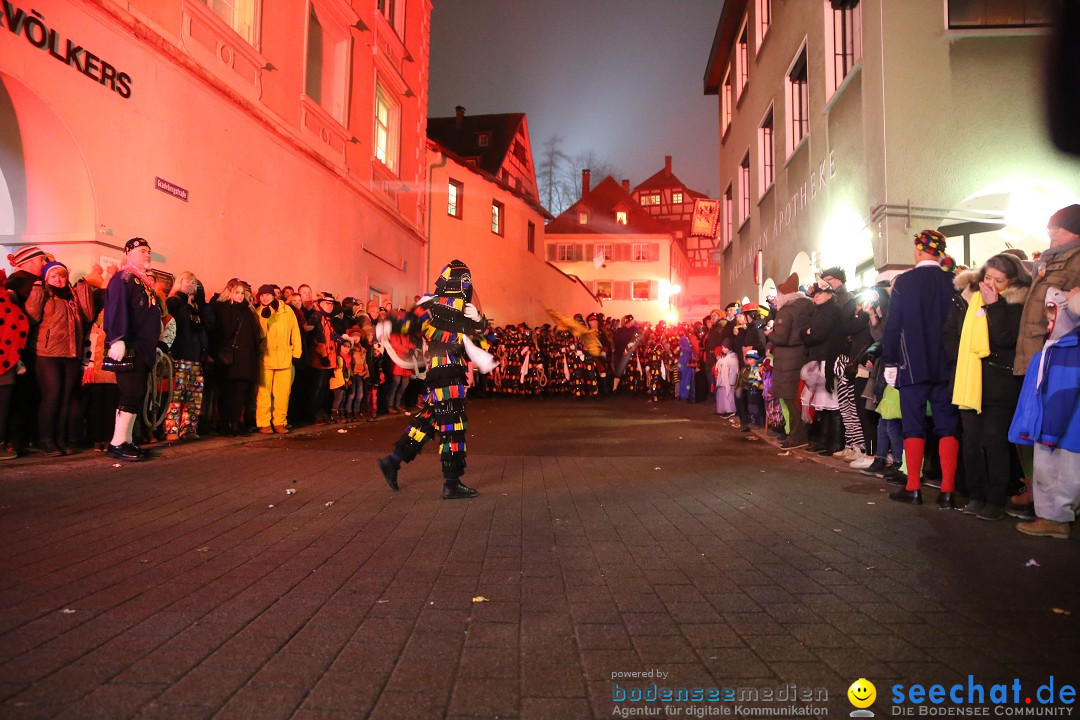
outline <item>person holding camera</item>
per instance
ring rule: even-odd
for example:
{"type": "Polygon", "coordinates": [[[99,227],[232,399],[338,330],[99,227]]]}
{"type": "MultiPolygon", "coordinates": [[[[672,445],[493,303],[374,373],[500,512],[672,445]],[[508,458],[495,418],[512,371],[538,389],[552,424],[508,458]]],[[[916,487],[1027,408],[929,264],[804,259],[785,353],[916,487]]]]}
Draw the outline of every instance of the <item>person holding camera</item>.
{"type": "Polygon", "coordinates": [[[115,372],[120,395],[112,439],[105,451],[109,456],[130,461],[146,460],[150,454],[133,444],[134,424],[145,395],[149,371],[155,362],[162,325],[162,311],[149,272],[151,268],[151,249],[147,240],[135,236],[125,243],[126,262],[111,279],[107,287],[104,314],[105,342],[112,365],[104,369],[115,372]]]}
{"type": "Polygon", "coordinates": [[[192,272],[186,271],[179,274],[166,302],[169,314],[174,319],[176,326],[176,336],[171,347],[171,354],[174,360],[174,378],[171,398],[165,421],[166,439],[171,441],[184,438],[196,439],[204,397],[204,362],[209,350],[209,330],[213,325],[213,317],[209,310],[202,285],[192,272]]]}

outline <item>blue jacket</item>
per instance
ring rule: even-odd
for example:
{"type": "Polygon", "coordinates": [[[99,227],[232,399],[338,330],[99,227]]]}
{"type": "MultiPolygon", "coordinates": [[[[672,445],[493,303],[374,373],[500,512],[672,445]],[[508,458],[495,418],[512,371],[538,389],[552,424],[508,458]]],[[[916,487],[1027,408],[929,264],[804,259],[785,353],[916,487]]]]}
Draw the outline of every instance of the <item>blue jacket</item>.
{"type": "Polygon", "coordinates": [[[156,360],[156,351],[162,328],[162,314],[158,299],[152,288],[147,287],[140,278],[128,270],[120,270],[111,279],[106,291],[104,314],[104,326],[107,346],[117,340],[124,340],[128,352],[133,353],[145,363],[148,368],[152,368],[156,360]]]}
{"type": "Polygon", "coordinates": [[[952,381],[952,371],[946,356],[944,340],[944,325],[949,313],[954,292],[951,274],[943,271],[939,266],[918,266],[896,277],[894,281],[890,305],[885,328],[881,358],[883,364],[897,366],[897,388],[922,383],[939,383],[952,381]]]}
{"type": "Polygon", "coordinates": [[[1009,440],[1014,443],[1031,445],[1036,443],[1080,454],[1080,329],[1076,329],[1061,338],[1057,343],[1034,355],[1027,369],[1019,401],[1009,432],[1009,440]],[[1042,386],[1036,388],[1040,361],[1045,351],[1047,358],[1042,386]]]}

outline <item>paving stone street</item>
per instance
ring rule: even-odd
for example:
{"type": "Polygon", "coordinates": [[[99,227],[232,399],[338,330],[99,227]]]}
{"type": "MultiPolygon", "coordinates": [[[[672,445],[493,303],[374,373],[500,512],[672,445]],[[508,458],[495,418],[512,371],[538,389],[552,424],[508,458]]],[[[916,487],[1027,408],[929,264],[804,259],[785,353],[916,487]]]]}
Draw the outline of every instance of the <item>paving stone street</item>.
{"type": "Polygon", "coordinates": [[[91,451],[61,460],[16,460],[0,466],[0,718],[298,718],[610,718],[619,708],[696,718],[731,708],[733,702],[616,702],[617,692],[650,687],[825,689],[816,707],[843,718],[853,709],[845,693],[854,680],[865,677],[878,687],[873,712],[889,716],[893,684],[1020,681],[1029,695],[1053,676],[1056,686],[1080,681],[1080,557],[1077,542],[1024,537],[1008,521],[982,522],[957,512],[889,503],[884,482],[796,452],[785,457],[767,440],[749,441],[704,405],[619,398],[605,402],[501,399],[471,401],[468,482],[481,491],[475,500],[442,501],[437,448],[431,446],[400,474],[401,492],[391,493],[374,465],[405,426],[402,417],[243,441],[208,440],[166,449],[152,463],[119,465],[91,451]]]}

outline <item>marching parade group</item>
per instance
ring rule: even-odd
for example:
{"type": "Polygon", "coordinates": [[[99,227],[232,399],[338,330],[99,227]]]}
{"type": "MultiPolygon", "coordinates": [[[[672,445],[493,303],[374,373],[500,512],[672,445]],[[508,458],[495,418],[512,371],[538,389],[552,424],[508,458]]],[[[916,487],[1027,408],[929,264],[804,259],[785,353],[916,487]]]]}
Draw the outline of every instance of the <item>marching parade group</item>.
{"type": "Polygon", "coordinates": [[[128,462],[150,459],[145,443],[156,432],[139,421],[149,373],[164,355],[172,361],[172,379],[159,440],[184,441],[213,430],[223,435],[288,433],[294,425],[346,421],[397,413],[410,416],[408,429],[379,467],[391,488],[398,490],[397,471],[434,435],[440,435],[446,498],[473,497],[477,492],[459,482],[465,466],[465,397],[571,397],[596,401],[614,395],[715,404],[715,411],[754,439],[753,427],[774,437],[784,451],[800,450],[842,459],[854,469],[897,485],[889,498],[918,506],[924,485],[939,486],[936,504],[988,521],[1011,515],[1026,521],[1016,527],[1027,534],[1067,539],[1080,496],[1080,204],[1056,212],[1047,223],[1051,246],[1035,259],[1008,248],[976,268],[956,268],[940,232],[927,229],[914,237],[914,268],[873,286],[849,291],[843,268],[829,268],[806,282],[793,273],[764,303],[731,303],[694,323],[638,323],[635,318],[552,314],[551,323],[495,326],[474,307],[469,269],[457,260],[445,266],[433,290],[405,311],[312,291],[310,286],[251,285],[236,277],[210,298],[194,273],[184,271],[167,287],[151,269],[149,241],[129,239],[124,264],[103,274],[99,267],[72,285],[67,266],[36,246],[23,246],[7,257],[15,272],[0,281],[0,460],[35,451],[63,456],[89,445],[128,462]]]}

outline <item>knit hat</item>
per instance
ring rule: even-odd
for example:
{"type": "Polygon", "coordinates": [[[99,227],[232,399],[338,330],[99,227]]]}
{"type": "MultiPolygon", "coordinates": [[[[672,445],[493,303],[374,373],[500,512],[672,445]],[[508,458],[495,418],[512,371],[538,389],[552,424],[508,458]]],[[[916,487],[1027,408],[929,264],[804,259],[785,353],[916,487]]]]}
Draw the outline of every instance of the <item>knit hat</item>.
{"type": "Polygon", "coordinates": [[[436,294],[443,296],[463,296],[467,303],[472,301],[472,284],[471,273],[467,265],[462,261],[454,259],[444,267],[435,283],[436,294]]]}
{"type": "Polygon", "coordinates": [[[140,237],[133,237],[126,242],[124,248],[124,253],[129,253],[136,248],[143,247],[150,249],[150,245],[148,241],[140,237]]]}
{"type": "Polygon", "coordinates": [[[938,231],[930,229],[926,229],[915,236],[914,241],[916,249],[939,258],[945,254],[947,241],[945,236],[938,231]]]}
{"type": "Polygon", "coordinates": [[[271,284],[264,284],[258,287],[258,291],[256,294],[256,298],[264,294],[274,295],[275,286],[271,284]]]}
{"type": "Polygon", "coordinates": [[[750,359],[748,358],[760,359],[760,354],[755,350],[748,350],[745,354],[745,358],[750,359]]]}
{"type": "Polygon", "coordinates": [[[821,273],[821,278],[830,277],[838,279],[842,284],[846,283],[846,271],[842,268],[838,266],[824,269],[821,273]]]}
{"type": "Polygon", "coordinates": [[[784,282],[778,285],[776,289],[778,293],[786,295],[798,291],[799,287],[799,278],[798,274],[793,272],[784,282]]]}
{"type": "Polygon", "coordinates": [[[50,272],[56,269],[61,268],[66,271],[68,271],[67,266],[58,261],[53,261],[48,263],[43,267],[41,275],[43,279],[47,279],[50,272]]]}
{"type": "Polygon", "coordinates": [[[1048,222],[1048,227],[1058,227],[1074,234],[1080,235],[1080,204],[1074,204],[1067,207],[1060,209],[1051,216],[1048,222]]]}
{"type": "Polygon", "coordinates": [[[36,246],[24,246],[14,253],[7,256],[8,260],[12,267],[17,267],[33,259],[40,257],[46,257],[46,253],[36,246]]]}

